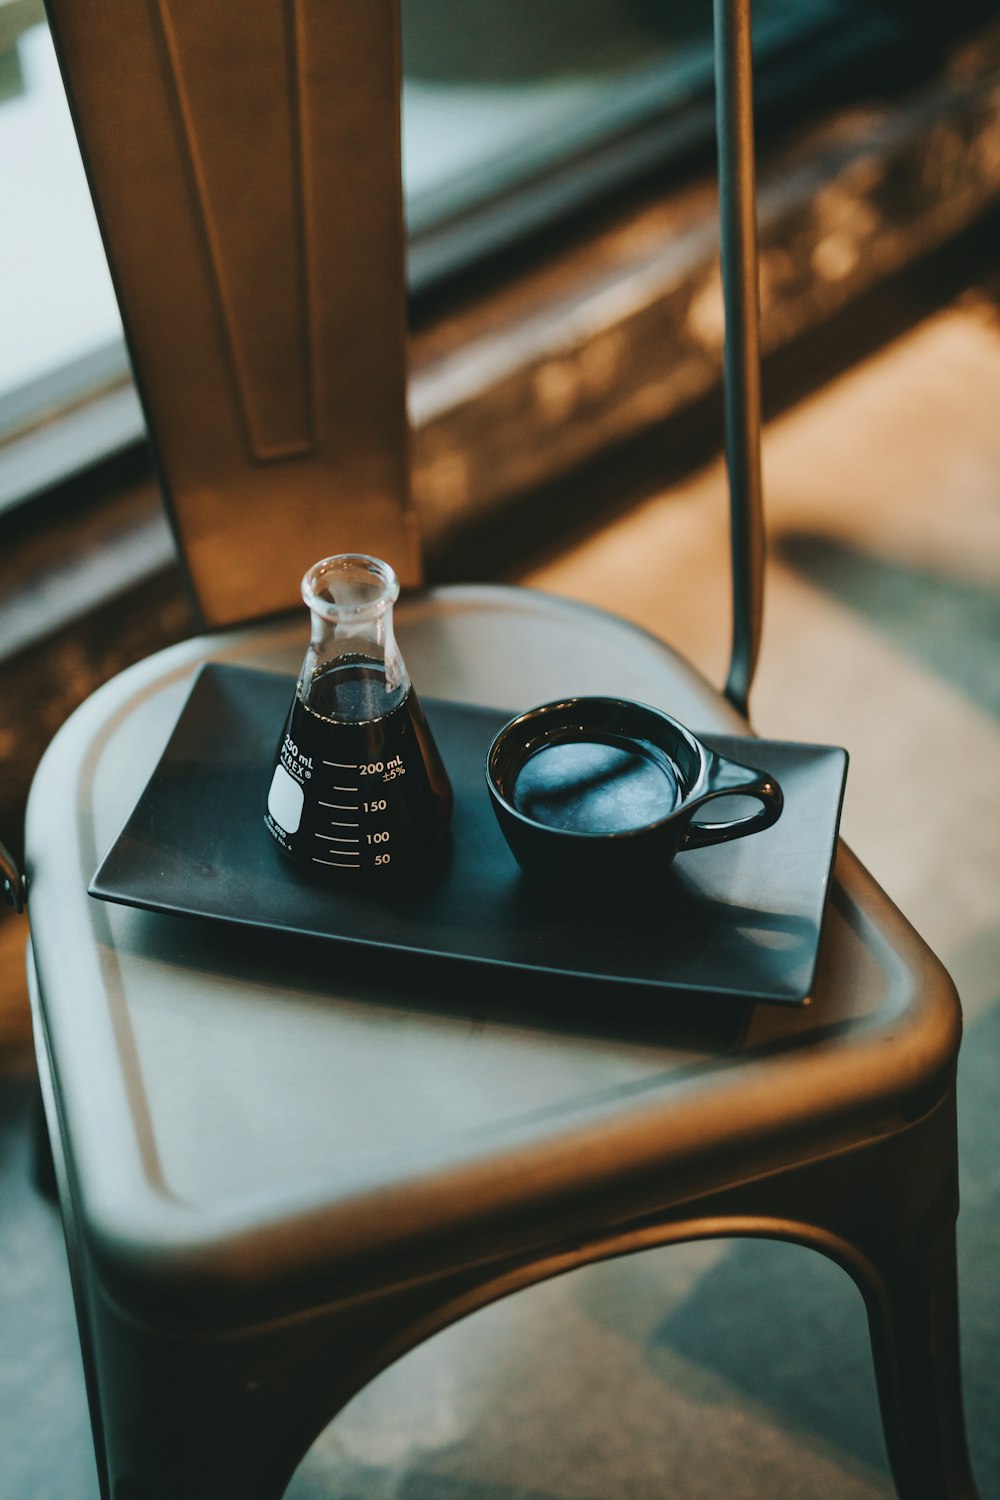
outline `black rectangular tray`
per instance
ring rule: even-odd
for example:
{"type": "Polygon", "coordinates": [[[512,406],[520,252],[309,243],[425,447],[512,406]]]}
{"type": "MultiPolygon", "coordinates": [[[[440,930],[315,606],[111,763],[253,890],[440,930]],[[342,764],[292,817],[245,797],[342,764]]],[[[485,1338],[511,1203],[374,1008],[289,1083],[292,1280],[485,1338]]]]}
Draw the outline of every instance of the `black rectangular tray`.
{"type": "Polygon", "coordinates": [[[263,811],[276,746],[295,684],[285,676],[214,663],[200,669],[160,762],[88,889],[94,897],[160,912],[189,915],[462,963],[570,976],[587,983],[641,986],[665,993],[708,994],[781,1003],[802,1003],[810,994],[842,803],[848,755],[840,748],[705,734],[705,741],[725,755],[775,774],[785,793],[784,813],[774,828],[742,840],[682,854],[642,898],[586,911],[532,886],[520,873],[497,827],[485,787],[483,766],[489,743],[511,713],[430,698],[423,703],[456,792],[451,855],[441,870],[413,888],[357,888],[315,883],[282,855],[264,826],[263,811]]]}

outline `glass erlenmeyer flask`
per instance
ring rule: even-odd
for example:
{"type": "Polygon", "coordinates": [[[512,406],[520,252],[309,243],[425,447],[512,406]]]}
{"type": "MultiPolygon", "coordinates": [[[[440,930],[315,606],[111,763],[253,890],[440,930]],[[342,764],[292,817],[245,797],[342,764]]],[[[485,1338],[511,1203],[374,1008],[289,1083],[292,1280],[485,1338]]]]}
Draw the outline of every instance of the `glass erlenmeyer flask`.
{"type": "Polygon", "coordinates": [[[312,633],[276,758],[265,811],[265,824],[283,851],[313,873],[353,881],[367,875],[383,879],[428,867],[448,829],[452,807],[451,785],[395,640],[392,611],[400,588],[391,566],[365,554],[343,554],[318,561],[302,580],[302,596],[311,613],[312,633]]]}

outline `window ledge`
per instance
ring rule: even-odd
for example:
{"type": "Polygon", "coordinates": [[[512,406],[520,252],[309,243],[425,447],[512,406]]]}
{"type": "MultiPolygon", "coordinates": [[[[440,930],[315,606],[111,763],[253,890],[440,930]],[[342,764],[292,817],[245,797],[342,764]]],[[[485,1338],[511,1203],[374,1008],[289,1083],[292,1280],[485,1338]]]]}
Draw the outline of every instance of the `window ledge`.
{"type": "MultiPolygon", "coordinates": [[[[697,183],[643,208],[578,248],[572,248],[487,301],[417,334],[412,346],[413,487],[424,536],[432,549],[477,516],[681,411],[721,384],[723,321],[714,182],[697,183]]],[[[775,353],[827,321],[871,288],[966,229],[1000,200],[1000,24],[992,23],[955,54],[941,72],[903,98],[844,110],[784,148],[762,155],[759,174],[763,349],[775,353]]]]}

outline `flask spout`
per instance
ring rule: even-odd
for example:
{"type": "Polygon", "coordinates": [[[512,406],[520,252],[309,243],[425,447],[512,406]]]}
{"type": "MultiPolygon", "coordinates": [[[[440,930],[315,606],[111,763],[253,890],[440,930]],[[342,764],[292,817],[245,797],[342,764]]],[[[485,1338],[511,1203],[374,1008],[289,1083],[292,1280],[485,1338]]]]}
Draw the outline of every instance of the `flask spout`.
{"type": "Polygon", "coordinates": [[[380,718],[401,704],[411,683],[393,630],[393,607],[399,595],[399,582],[390,564],[363,554],[345,554],[323,559],[310,568],[302,580],[301,593],[311,615],[311,638],[296,688],[299,699],[314,712],[328,719],[355,722],[380,718]]]}

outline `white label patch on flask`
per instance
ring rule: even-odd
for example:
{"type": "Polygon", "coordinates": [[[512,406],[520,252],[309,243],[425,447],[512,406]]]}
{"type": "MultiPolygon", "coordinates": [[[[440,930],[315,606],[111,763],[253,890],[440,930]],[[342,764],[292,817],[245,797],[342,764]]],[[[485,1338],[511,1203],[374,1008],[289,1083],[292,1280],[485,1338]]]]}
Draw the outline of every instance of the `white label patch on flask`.
{"type": "Polygon", "coordinates": [[[302,788],[279,763],[275,768],[268,796],[267,806],[269,812],[277,824],[289,834],[297,832],[301,819],[304,801],[304,796],[302,788]]]}

